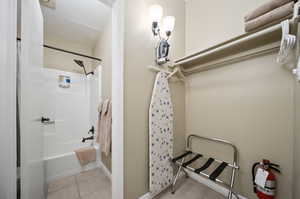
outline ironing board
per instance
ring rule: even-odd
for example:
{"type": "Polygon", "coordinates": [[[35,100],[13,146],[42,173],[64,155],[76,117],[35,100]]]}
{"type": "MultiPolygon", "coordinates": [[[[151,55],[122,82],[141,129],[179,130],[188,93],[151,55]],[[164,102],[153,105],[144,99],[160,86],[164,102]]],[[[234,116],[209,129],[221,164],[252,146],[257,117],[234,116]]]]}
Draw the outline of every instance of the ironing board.
{"type": "Polygon", "coordinates": [[[150,178],[149,186],[151,195],[155,195],[157,194],[166,188],[172,183],[173,173],[173,169],[172,165],[171,160],[173,156],[173,107],[171,102],[171,98],[170,89],[168,83],[167,74],[163,72],[159,72],[156,77],[149,110],[149,174],[150,178]]]}

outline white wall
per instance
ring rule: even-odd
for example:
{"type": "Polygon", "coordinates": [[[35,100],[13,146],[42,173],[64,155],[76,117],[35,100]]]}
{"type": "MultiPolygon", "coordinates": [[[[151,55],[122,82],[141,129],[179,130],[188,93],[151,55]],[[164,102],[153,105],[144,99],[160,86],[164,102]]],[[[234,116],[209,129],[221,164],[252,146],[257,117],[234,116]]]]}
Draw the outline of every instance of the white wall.
{"type": "Polygon", "coordinates": [[[0,2],[0,26],[2,27],[0,31],[0,94],[1,98],[0,103],[0,125],[1,129],[0,133],[1,137],[0,142],[0,157],[1,161],[0,176],[0,199],[15,199],[16,197],[16,121],[16,52],[16,37],[17,29],[16,31],[17,5],[17,0],[5,0],[0,2]]]}

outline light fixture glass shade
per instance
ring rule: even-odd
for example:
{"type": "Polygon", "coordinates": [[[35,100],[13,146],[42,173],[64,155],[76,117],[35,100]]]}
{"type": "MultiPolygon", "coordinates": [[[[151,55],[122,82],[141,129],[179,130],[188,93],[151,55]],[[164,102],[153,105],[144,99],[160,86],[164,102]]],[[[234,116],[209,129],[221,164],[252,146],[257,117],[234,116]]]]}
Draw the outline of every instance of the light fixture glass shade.
{"type": "Polygon", "coordinates": [[[163,13],[163,9],[160,5],[156,4],[154,5],[153,5],[149,8],[149,12],[152,22],[159,22],[161,20],[163,13]]]}
{"type": "Polygon", "coordinates": [[[172,32],[174,28],[175,24],[175,17],[173,16],[166,16],[165,18],[164,16],[163,23],[163,28],[165,32],[172,32]]]}

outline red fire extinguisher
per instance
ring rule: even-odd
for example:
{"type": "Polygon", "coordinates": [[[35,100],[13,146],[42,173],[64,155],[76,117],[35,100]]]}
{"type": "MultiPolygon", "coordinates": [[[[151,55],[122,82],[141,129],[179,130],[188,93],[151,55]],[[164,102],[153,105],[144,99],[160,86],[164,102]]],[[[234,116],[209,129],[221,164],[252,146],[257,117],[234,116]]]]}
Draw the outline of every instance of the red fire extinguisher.
{"type": "Polygon", "coordinates": [[[252,168],[252,176],[253,180],[254,192],[258,197],[260,199],[274,199],[276,194],[276,177],[272,170],[277,171],[279,174],[280,172],[279,168],[280,166],[279,165],[272,163],[268,160],[264,160],[261,162],[255,162],[252,168]],[[265,175],[266,173],[266,181],[264,186],[258,185],[256,183],[256,172],[258,172],[259,168],[261,173],[262,171],[265,175]]]}

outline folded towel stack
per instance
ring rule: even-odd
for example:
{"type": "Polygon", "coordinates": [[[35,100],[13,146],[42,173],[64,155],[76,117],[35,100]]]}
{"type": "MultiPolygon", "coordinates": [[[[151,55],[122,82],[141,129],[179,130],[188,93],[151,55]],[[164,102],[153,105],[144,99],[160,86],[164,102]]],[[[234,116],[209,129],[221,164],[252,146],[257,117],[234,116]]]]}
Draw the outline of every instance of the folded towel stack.
{"type": "Polygon", "coordinates": [[[259,29],[268,25],[272,25],[276,23],[278,23],[292,16],[294,5],[295,0],[271,0],[249,13],[244,17],[245,25],[245,31],[248,32],[255,31],[253,30],[259,29]]]}

